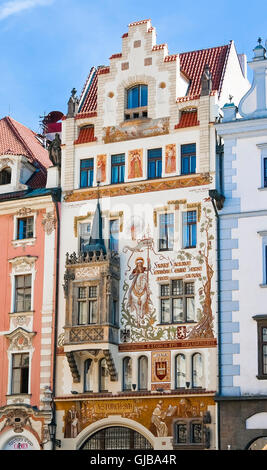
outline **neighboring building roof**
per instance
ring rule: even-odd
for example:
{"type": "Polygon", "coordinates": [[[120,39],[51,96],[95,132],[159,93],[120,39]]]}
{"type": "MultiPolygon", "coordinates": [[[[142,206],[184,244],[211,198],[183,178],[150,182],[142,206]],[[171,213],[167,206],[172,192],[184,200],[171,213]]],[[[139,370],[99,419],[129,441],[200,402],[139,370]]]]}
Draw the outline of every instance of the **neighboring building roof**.
{"type": "Polygon", "coordinates": [[[46,169],[52,165],[51,161],[50,161],[48,152],[41,144],[37,138],[37,134],[12,118],[8,116],[1,119],[0,122],[0,155],[21,155],[26,157],[32,165],[33,164],[36,168],[36,172],[27,183],[32,188],[44,187],[46,184],[46,169]]]}
{"type": "MultiPolygon", "coordinates": [[[[182,53],[178,55],[166,56],[165,61],[175,60],[179,55],[180,63],[180,71],[190,80],[190,85],[186,96],[194,96],[195,98],[199,96],[201,91],[201,77],[203,73],[205,65],[208,64],[212,78],[212,92],[216,91],[220,94],[221,89],[224,77],[224,72],[226,65],[229,52],[232,42],[228,43],[230,44],[217,47],[182,53]]],[[[109,72],[109,67],[100,66],[99,68],[92,67],[82,91],[77,117],[85,113],[97,112],[97,91],[98,75],[100,74],[109,72]]]]}

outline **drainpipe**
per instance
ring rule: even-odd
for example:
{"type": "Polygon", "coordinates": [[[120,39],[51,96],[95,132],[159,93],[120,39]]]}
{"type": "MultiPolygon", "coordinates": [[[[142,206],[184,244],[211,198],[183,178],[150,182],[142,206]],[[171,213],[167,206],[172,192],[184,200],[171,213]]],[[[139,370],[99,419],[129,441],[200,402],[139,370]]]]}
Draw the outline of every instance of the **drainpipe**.
{"type": "MultiPolygon", "coordinates": [[[[56,282],[55,291],[55,310],[54,333],[54,349],[53,366],[52,389],[52,421],[56,422],[56,413],[54,400],[55,396],[56,376],[56,358],[57,340],[58,318],[58,305],[59,283],[59,255],[60,233],[60,228],[59,205],[61,190],[52,191],[52,199],[54,203],[56,211],[57,223],[57,229],[56,252],[56,275],[55,284],[56,282]]],[[[52,444],[52,450],[55,450],[55,439],[53,439],[52,444]]]]}
{"type": "MultiPolygon", "coordinates": [[[[216,190],[210,190],[209,193],[213,206],[216,218],[217,242],[217,297],[218,305],[217,309],[218,315],[218,322],[217,326],[218,330],[218,396],[222,395],[221,394],[221,280],[220,271],[221,267],[220,250],[220,217],[217,208],[216,204],[216,200],[221,202],[223,200],[224,202],[224,197],[219,194],[216,190]]],[[[218,402],[217,411],[217,426],[218,446],[218,450],[220,450],[220,405],[218,402]]]]}

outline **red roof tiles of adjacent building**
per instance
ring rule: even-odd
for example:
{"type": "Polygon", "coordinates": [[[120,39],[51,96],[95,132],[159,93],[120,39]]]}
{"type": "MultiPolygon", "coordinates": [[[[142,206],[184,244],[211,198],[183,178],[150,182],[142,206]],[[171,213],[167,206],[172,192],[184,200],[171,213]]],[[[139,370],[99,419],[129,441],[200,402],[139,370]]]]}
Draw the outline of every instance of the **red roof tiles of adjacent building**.
{"type": "Polygon", "coordinates": [[[29,186],[33,188],[44,187],[46,183],[46,169],[52,165],[51,161],[50,161],[48,152],[41,144],[37,138],[37,135],[31,130],[10,117],[5,117],[0,120],[0,155],[17,155],[24,156],[36,167],[37,171],[31,178],[29,186]]]}
{"type": "MultiPolygon", "coordinates": [[[[187,96],[178,98],[177,101],[184,100],[196,99],[200,96],[201,88],[201,77],[203,73],[205,65],[208,64],[212,78],[212,92],[216,91],[220,94],[221,89],[224,77],[224,73],[231,44],[212,48],[178,54],[169,55],[165,57],[164,61],[167,62],[175,61],[179,55],[180,63],[180,71],[187,77],[190,82],[190,85],[187,94],[187,96]]],[[[98,74],[107,73],[111,70],[108,66],[106,67],[92,68],[83,90],[78,116],[81,113],[87,113],[97,110],[97,90],[98,74]]],[[[164,47],[164,45],[153,46],[153,50],[158,50],[164,47]]]]}
{"type": "Polygon", "coordinates": [[[175,124],[175,129],[190,127],[199,125],[199,122],[197,118],[197,111],[185,111],[181,113],[181,115],[179,123],[176,126],[175,124]]]}

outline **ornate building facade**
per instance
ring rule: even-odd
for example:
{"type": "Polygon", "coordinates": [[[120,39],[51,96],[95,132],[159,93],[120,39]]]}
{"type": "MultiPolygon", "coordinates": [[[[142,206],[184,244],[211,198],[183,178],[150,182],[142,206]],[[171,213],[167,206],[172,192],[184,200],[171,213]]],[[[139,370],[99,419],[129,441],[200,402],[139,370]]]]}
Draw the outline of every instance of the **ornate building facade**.
{"type": "Polygon", "coordinates": [[[61,183],[62,190],[59,301],[55,403],[57,424],[57,438],[61,440],[62,449],[207,449],[215,449],[217,425],[215,396],[217,388],[217,351],[218,327],[216,290],[217,274],[216,237],[216,220],[211,190],[215,189],[217,168],[215,123],[219,117],[219,110],[227,100],[230,93],[239,99],[248,90],[248,82],[233,43],[204,50],[170,55],[166,44],[156,44],[156,32],[150,20],[131,23],[122,38],[122,52],[111,55],[109,66],[92,67],[79,100],[74,89],[68,103],[68,111],[62,122],[62,150],[61,183]]]}
{"type": "Polygon", "coordinates": [[[217,400],[220,408],[219,437],[221,448],[261,450],[267,446],[267,412],[266,389],[267,372],[266,363],[266,334],[267,328],[266,301],[267,273],[267,213],[266,209],[267,169],[267,97],[266,81],[267,69],[266,50],[259,39],[259,43],[254,49],[254,56],[249,65],[253,72],[253,82],[251,87],[241,100],[235,99],[238,107],[232,102],[223,106],[224,116],[222,123],[216,125],[218,136],[223,140],[224,148],[223,169],[224,167],[223,190],[225,201],[223,209],[219,211],[219,228],[221,265],[219,290],[220,294],[220,381],[217,400]]]}
{"type": "MultiPolygon", "coordinates": [[[[0,389],[0,450],[26,450],[51,449],[51,443],[48,431],[48,425],[53,417],[51,408],[54,377],[54,343],[56,300],[56,270],[58,255],[58,206],[60,202],[60,191],[56,188],[46,188],[47,174],[52,166],[47,150],[44,149],[36,135],[29,129],[8,116],[0,120],[0,222],[1,226],[0,245],[1,278],[0,289],[1,306],[0,325],[1,382],[0,389]]],[[[49,176],[48,183],[52,181],[49,176]]]]}

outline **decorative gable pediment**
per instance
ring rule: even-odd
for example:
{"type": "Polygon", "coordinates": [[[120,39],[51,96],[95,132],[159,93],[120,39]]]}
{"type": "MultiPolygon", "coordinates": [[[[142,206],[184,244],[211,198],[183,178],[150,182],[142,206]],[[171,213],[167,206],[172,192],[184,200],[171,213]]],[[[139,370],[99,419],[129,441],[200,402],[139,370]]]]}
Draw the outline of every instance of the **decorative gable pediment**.
{"type": "Polygon", "coordinates": [[[8,350],[11,351],[21,351],[28,350],[32,348],[32,340],[33,338],[36,334],[36,332],[31,332],[27,331],[23,328],[20,327],[10,333],[6,334],[5,335],[8,340],[9,340],[10,344],[8,350]]]}

